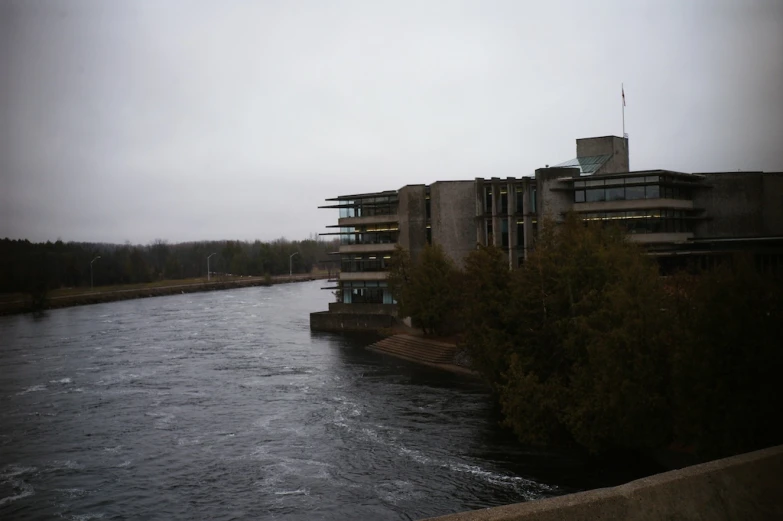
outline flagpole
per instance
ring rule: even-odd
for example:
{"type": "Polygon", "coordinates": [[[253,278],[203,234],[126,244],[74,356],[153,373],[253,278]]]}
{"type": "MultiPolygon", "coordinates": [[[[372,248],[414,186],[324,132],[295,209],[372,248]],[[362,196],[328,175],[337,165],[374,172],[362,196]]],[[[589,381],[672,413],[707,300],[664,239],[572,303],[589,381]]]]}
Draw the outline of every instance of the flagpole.
{"type": "Polygon", "coordinates": [[[625,106],[624,85],[625,84],[621,83],[621,89],[622,97],[621,95],[622,109],[622,119],[623,135],[623,139],[625,139],[625,123],[624,116],[625,106]]]}

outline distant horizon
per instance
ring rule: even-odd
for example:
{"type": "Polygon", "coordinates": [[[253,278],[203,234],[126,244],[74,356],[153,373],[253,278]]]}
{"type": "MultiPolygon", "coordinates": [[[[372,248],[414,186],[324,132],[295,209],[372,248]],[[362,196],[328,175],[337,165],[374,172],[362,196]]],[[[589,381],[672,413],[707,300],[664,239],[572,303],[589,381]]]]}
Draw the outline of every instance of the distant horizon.
{"type": "Polygon", "coordinates": [[[53,240],[32,240],[25,238],[0,237],[0,241],[4,240],[13,241],[27,241],[33,244],[45,244],[49,243],[54,244],[60,241],[65,244],[88,244],[112,246],[153,246],[157,240],[163,240],[166,245],[173,246],[185,244],[208,243],[235,242],[247,243],[251,244],[256,242],[265,243],[285,242],[286,243],[299,243],[307,241],[326,242],[331,242],[332,239],[327,240],[320,237],[315,238],[297,239],[289,239],[285,237],[280,237],[272,240],[252,239],[248,240],[242,239],[217,239],[178,241],[172,241],[157,238],[145,243],[133,243],[129,241],[125,241],[121,243],[116,242],[73,240],[65,240],[60,238],[53,240]]]}

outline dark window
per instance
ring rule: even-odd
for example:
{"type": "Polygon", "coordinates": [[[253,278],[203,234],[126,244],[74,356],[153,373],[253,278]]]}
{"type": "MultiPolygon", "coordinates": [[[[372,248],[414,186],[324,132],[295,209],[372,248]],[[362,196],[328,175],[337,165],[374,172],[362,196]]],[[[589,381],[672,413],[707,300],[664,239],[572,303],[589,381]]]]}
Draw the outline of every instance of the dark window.
{"type": "Polygon", "coordinates": [[[491,186],[485,186],[484,190],[485,194],[485,213],[492,213],[492,207],[493,209],[492,200],[492,190],[491,186]]]}
{"type": "Polygon", "coordinates": [[[632,187],[625,187],[625,196],[626,200],[637,200],[645,198],[645,186],[634,186],[632,187]]]}
{"type": "Polygon", "coordinates": [[[501,219],[501,244],[504,248],[508,248],[509,244],[509,232],[508,219],[501,219]]]}
{"type": "Polygon", "coordinates": [[[524,246],[524,221],[517,221],[517,246],[522,247],[524,246]]]}
{"type": "Polygon", "coordinates": [[[578,203],[582,203],[585,202],[585,191],[583,190],[576,190],[574,193],[574,202],[578,203]]]}
{"type": "Polygon", "coordinates": [[[516,187],[516,212],[519,214],[523,213],[524,209],[523,201],[524,197],[524,189],[521,187],[516,187]]]}
{"type": "Polygon", "coordinates": [[[596,189],[588,189],[586,192],[586,202],[599,202],[605,200],[605,192],[604,188],[598,188],[596,189]]]}
{"type": "Polygon", "coordinates": [[[606,200],[608,201],[625,200],[625,193],[623,187],[608,187],[606,190],[606,200]]]}
{"type": "Polygon", "coordinates": [[[645,187],[645,195],[646,199],[653,199],[660,198],[660,187],[657,185],[650,185],[645,187]]]}

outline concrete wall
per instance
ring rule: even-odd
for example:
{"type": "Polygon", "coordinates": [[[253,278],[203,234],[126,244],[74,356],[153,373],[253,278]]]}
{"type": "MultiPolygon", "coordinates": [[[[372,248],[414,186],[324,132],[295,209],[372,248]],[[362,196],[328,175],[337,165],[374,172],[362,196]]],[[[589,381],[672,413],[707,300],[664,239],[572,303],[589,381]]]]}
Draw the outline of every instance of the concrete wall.
{"type": "Polygon", "coordinates": [[[767,521],[783,519],[783,446],[771,448],[656,475],[613,488],[600,489],[553,498],[432,518],[441,521],[570,521],[604,520],[649,521],[677,520],[722,521],[726,520],[767,521]]]}
{"type": "Polygon", "coordinates": [[[594,174],[603,174],[627,172],[630,171],[628,143],[628,140],[617,136],[605,136],[601,137],[584,138],[576,140],[578,157],[584,157],[610,154],[612,157],[594,174]]]}
{"type": "Polygon", "coordinates": [[[569,191],[559,191],[555,189],[567,187],[565,183],[558,182],[557,179],[565,177],[579,177],[579,169],[575,168],[551,167],[553,168],[543,168],[535,170],[535,177],[538,189],[537,192],[537,202],[538,224],[539,230],[543,229],[543,222],[544,218],[550,218],[558,221],[562,221],[562,214],[572,209],[573,205],[573,192],[569,191]]]}
{"type": "Polygon", "coordinates": [[[764,197],[764,186],[761,172],[728,172],[726,173],[706,173],[706,183],[713,188],[695,189],[693,203],[695,208],[705,208],[708,219],[703,221],[696,221],[694,228],[695,238],[748,237],[764,235],[762,204],[764,197]]]}
{"type": "Polygon", "coordinates": [[[461,268],[465,256],[476,247],[477,240],[475,222],[475,181],[445,181],[433,183],[430,187],[432,239],[434,243],[440,244],[446,254],[461,268]]]}
{"type": "Polygon", "coordinates": [[[425,185],[407,185],[399,190],[398,194],[399,244],[410,252],[411,258],[415,260],[426,243],[426,210],[425,201],[426,189],[425,185]]]}
{"type": "Polygon", "coordinates": [[[382,329],[391,327],[396,324],[396,318],[390,315],[374,313],[337,313],[329,311],[310,313],[310,326],[311,330],[337,332],[360,331],[376,331],[382,329]]]}

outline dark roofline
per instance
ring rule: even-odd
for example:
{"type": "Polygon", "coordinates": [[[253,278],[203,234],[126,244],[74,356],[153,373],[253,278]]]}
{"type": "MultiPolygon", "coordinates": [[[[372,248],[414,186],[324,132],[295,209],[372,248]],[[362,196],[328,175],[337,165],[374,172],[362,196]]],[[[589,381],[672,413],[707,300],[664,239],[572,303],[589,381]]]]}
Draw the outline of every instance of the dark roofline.
{"type": "Polygon", "coordinates": [[[704,172],[699,172],[698,175],[719,174],[757,174],[772,173],[776,172],[768,172],[752,170],[741,170],[739,171],[726,171],[704,172]]]}
{"type": "Polygon", "coordinates": [[[594,139],[610,138],[625,139],[625,138],[619,136],[613,135],[607,135],[603,136],[596,136],[581,138],[576,138],[577,141],[581,140],[594,139]]]}
{"type": "Polygon", "coordinates": [[[346,199],[358,199],[383,196],[397,195],[398,191],[396,190],[386,190],[386,191],[370,193],[359,194],[343,195],[332,198],[324,199],[327,201],[338,201],[346,199]]]}

